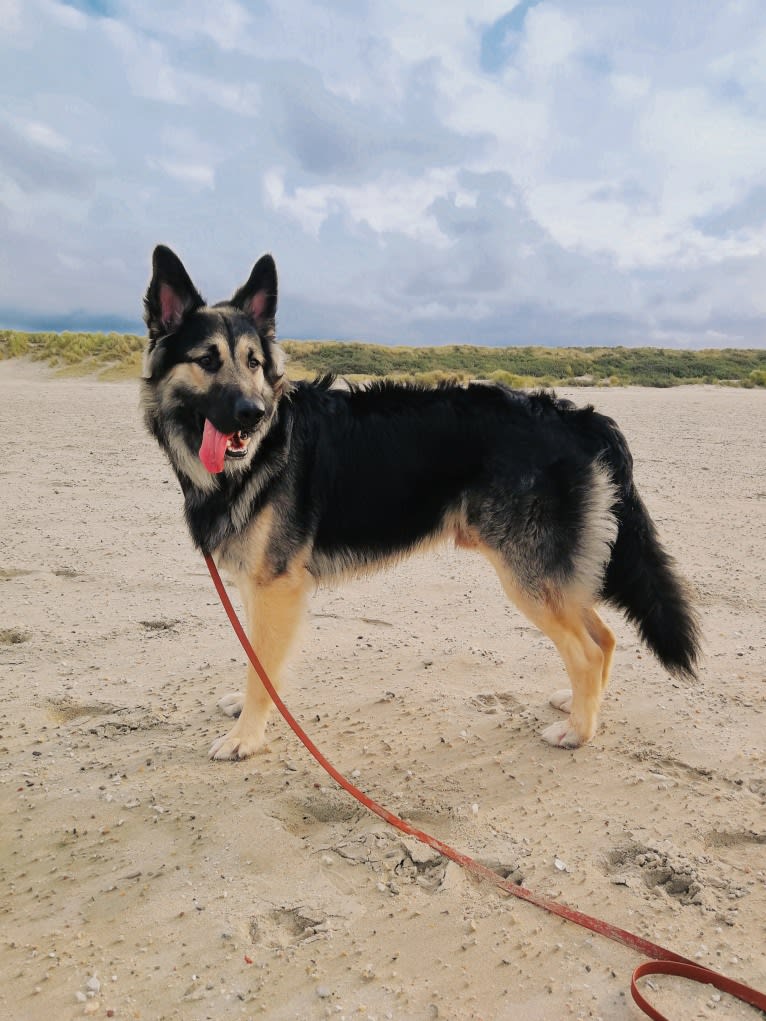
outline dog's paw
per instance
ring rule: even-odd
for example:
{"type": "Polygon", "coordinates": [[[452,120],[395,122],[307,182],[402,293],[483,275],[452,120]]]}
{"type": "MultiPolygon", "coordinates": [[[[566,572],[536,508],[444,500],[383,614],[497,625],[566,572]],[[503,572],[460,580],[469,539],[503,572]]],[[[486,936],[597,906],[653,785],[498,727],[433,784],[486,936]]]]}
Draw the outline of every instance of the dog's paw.
{"type": "Polygon", "coordinates": [[[553,746],[571,749],[579,747],[582,743],[575,730],[568,720],[555,723],[544,730],[541,735],[544,741],[553,746]]]}
{"type": "Polygon", "coordinates": [[[209,751],[209,758],[217,760],[234,760],[246,758],[256,753],[263,746],[263,733],[253,732],[246,732],[236,725],[230,732],[214,742],[209,751]]]}
{"type": "Polygon", "coordinates": [[[570,688],[556,690],[551,696],[548,703],[553,707],[567,713],[571,712],[572,702],[572,692],[570,688]]]}
{"type": "Polygon", "coordinates": [[[244,693],[240,692],[235,692],[224,696],[217,702],[217,706],[225,714],[230,717],[236,718],[240,716],[244,703],[244,693]]]}

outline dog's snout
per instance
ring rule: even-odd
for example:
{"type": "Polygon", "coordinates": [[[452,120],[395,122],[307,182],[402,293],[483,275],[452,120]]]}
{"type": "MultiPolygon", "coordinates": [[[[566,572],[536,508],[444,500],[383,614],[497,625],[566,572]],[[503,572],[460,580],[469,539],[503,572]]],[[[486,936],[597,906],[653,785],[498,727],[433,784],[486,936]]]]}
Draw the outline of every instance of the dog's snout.
{"type": "Polygon", "coordinates": [[[236,401],[234,407],[234,416],[239,427],[244,430],[249,430],[256,426],[263,416],[265,412],[265,406],[262,400],[258,398],[240,396],[236,401]]]}

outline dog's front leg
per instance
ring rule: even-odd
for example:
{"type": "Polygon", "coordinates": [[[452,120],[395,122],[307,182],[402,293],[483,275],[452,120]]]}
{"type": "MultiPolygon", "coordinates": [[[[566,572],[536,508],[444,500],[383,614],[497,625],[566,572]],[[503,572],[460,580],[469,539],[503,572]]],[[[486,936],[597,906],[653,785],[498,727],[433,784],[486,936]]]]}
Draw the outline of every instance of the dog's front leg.
{"type": "MultiPolygon", "coordinates": [[[[253,583],[243,595],[247,611],[250,642],[275,687],[279,691],[285,662],[298,631],[303,616],[310,584],[308,573],[302,569],[281,576],[264,584],[253,583]]],[[[263,744],[267,719],[273,703],[252,666],[248,670],[247,684],[242,710],[236,723],[229,733],[214,742],[208,754],[215,759],[240,759],[253,755],[263,744]]]]}

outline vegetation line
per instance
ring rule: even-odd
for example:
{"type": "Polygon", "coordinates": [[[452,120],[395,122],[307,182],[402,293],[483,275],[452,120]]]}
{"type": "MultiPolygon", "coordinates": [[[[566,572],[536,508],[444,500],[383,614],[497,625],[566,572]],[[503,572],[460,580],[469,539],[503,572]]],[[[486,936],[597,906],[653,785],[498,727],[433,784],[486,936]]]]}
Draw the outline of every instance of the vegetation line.
{"type": "MultiPolygon", "coordinates": [[[[743,349],[678,350],[647,347],[597,347],[551,348],[540,346],[482,347],[465,344],[436,347],[390,347],[354,342],[286,340],[282,345],[290,357],[288,368],[291,378],[303,378],[329,372],[357,380],[385,377],[428,383],[451,379],[488,379],[519,387],[547,385],[639,385],[657,387],[704,383],[766,388],[766,349],[743,349]]],[[[114,333],[29,333],[0,329],[0,359],[24,357],[43,361],[65,372],[94,373],[105,379],[138,377],[145,337],[114,333]]]]}

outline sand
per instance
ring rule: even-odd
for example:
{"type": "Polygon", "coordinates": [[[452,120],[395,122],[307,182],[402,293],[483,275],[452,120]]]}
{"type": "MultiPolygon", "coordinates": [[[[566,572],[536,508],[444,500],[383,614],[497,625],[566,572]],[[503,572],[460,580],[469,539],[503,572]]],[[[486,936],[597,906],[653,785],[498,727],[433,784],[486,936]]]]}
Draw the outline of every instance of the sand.
{"type": "MultiPolygon", "coordinates": [[[[247,762],[210,762],[207,748],[231,723],[215,708],[218,697],[241,686],[245,661],[185,530],[179,487],[140,419],[136,384],[57,378],[36,365],[0,362],[2,517],[0,532],[0,813],[0,1017],[21,1021],[79,1018],[190,1019],[638,1019],[628,988],[637,954],[481,884],[357,806],[321,772],[278,717],[269,725],[267,749],[247,762]]],[[[591,744],[573,752],[549,748],[538,736],[558,715],[546,699],[565,682],[560,661],[548,642],[507,604],[487,563],[468,552],[448,549],[344,588],[317,592],[285,698],[330,760],[390,809],[531,888],[606,919],[742,980],[766,989],[766,545],[766,392],[691,386],[669,390],[578,390],[573,396],[617,417],[631,443],[639,486],[669,548],[697,591],[705,635],[705,659],[697,683],[670,680],[617,613],[604,611],[620,643],[599,730],[591,744]]],[[[751,1018],[757,1013],[707,990],[657,978],[648,993],[675,1018],[751,1018]]]]}

